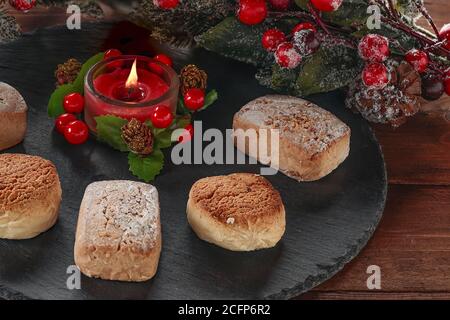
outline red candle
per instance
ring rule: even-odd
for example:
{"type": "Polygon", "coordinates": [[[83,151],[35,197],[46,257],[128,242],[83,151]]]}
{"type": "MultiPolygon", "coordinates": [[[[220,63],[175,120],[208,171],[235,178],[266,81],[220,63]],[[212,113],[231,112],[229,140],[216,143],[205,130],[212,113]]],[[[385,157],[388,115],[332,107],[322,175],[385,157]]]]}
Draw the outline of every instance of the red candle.
{"type": "MultiPolygon", "coordinates": [[[[102,115],[113,115],[127,119],[135,118],[141,121],[149,120],[152,112],[155,107],[159,105],[164,105],[170,107],[175,113],[178,96],[178,77],[172,69],[166,66],[161,66],[164,72],[154,73],[154,67],[155,61],[145,57],[135,57],[131,69],[127,63],[122,64],[129,67],[110,68],[112,62],[106,63],[101,66],[95,66],[88,73],[86,81],[85,90],[86,109],[85,116],[86,121],[91,130],[95,132],[95,117],[102,115]],[[100,71],[96,70],[100,67],[100,71]]],[[[126,59],[130,62],[131,57],[116,57],[119,59],[126,59]]]]}

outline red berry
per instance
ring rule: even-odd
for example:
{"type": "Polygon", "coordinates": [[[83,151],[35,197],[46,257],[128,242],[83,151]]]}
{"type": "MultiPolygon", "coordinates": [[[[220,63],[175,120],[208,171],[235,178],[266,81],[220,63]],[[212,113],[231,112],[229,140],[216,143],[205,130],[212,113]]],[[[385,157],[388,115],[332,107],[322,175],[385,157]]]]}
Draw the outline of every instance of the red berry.
{"type": "Polygon", "coordinates": [[[290,6],[291,4],[291,0],[269,0],[269,2],[272,8],[276,10],[283,11],[287,10],[290,6]]]}
{"type": "Polygon", "coordinates": [[[170,126],[173,121],[173,115],[169,107],[165,106],[157,106],[151,115],[151,120],[152,122],[154,127],[159,128],[166,128],[170,126]]]}
{"type": "Polygon", "coordinates": [[[317,51],[321,44],[317,37],[315,32],[309,29],[304,29],[306,30],[301,30],[296,32],[294,36],[292,41],[298,53],[303,57],[311,54],[317,51]]]}
{"type": "Polygon", "coordinates": [[[120,50],[116,49],[110,49],[106,51],[104,55],[104,59],[108,59],[109,58],[118,56],[122,55],[122,52],[120,50]]]}
{"type": "Polygon", "coordinates": [[[204,106],[205,98],[205,94],[203,90],[197,88],[193,88],[188,90],[184,96],[184,103],[189,110],[195,111],[203,107],[204,106]]]}
{"type": "Polygon", "coordinates": [[[178,6],[180,0],[153,0],[154,5],[160,8],[165,9],[172,9],[178,6]]]}
{"type": "Polygon", "coordinates": [[[174,66],[173,65],[173,62],[171,58],[168,56],[163,54],[159,54],[154,57],[155,60],[160,62],[170,67],[174,66]]]}
{"type": "Polygon", "coordinates": [[[295,49],[293,44],[288,42],[286,42],[279,45],[275,53],[275,59],[278,64],[282,67],[285,68],[292,69],[298,66],[300,63],[302,59],[299,53],[295,49]]]}
{"type": "Polygon", "coordinates": [[[293,35],[297,32],[299,31],[308,29],[313,31],[316,32],[317,30],[313,23],[307,22],[303,22],[298,24],[292,29],[292,30],[291,34],[293,35]]]}
{"type": "Polygon", "coordinates": [[[320,11],[327,12],[335,11],[339,9],[343,2],[343,0],[311,0],[312,5],[318,10],[320,11]]]}
{"type": "MultiPolygon", "coordinates": [[[[122,55],[122,52],[117,49],[110,49],[106,51],[104,55],[104,59],[120,56],[122,55]]],[[[123,62],[124,61],[118,60],[117,60],[110,63],[108,63],[108,67],[115,68],[119,68],[122,66],[123,62]]]]}
{"type": "Polygon", "coordinates": [[[445,73],[444,83],[445,87],[445,93],[450,96],[450,69],[448,69],[445,73]]]}
{"type": "Polygon", "coordinates": [[[386,37],[376,34],[368,34],[361,39],[358,48],[359,54],[361,58],[367,61],[376,62],[383,62],[388,57],[390,53],[389,46],[389,41],[386,37]]]}
{"type": "Polygon", "coordinates": [[[59,132],[60,134],[64,134],[65,128],[69,123],[74,121],[77,120],[76,116],[72,114],[68,113],[66,113],[57,117],[55,121],[55,127],[58,133],[59,132]]]}
{"type": "Polygon", "coordinates": [[[416,49],[411,49],[413,50],[408,51],[405,56],[406,61],[412,65],[416,71],[420,73],[424,72],[427,68],[429,63],[429,58],[427,53],[416,49]]]}
{"type": "Polygon", "coordinates": [[[187,142],[191,140],[194,134],[194,128],[192,124],[188,124],[184,129],[185,131],[180,135],[178,140],[180,143],[187,142]]]}
{"type": "Polygon", "coordinates": [[[262,40],[262,44],[265,49],[269,51],[275,51],[280,44],[286,41],[286,37],[284,33],[278,29],[274,28],[266,31],[263,35],[262,40]]]}
{"type": "Polygon", "coordinates": [[[71,144],[76,144],[74,145],[82,144],[86,142],[89,136],[89,130],[87,126],[83,121],[79,120],[76,120],[69,123],[65,126],[64,135],[65,139],[71,144]]]}
{"type": "Polygon", "coordinates": [[[77,93],[72,93],[65,96],[63,101],[63,105],[64,109],[67,113],[74,113],[74,114],[83,112],[84,108],[84,98],[81,94],[77,93]]]}
{"type": "Polygon", "coordinates": [[[428,72],[422,76],[422,97],[430,101],[438,100],[442,96],[445,91],[445,81],[443,76],[435,72],[428,72]]]}
{"type": "Polygon", "coordinates": [[[264,21],[268,14],[268,10],[267,5],[265,0],[240,0],[237,14],[240,21],[245,24],[250,25],[255,25],[260,23],[264,21]]]}
{"type": "Polygon", "coordinates": [[[442,40],[446,40],[446,43],[442,46],[448,50],[450,50],[450,22],[449,24],[445,24],[441,29],[439,33],[440,39],[442,40]]]}
{"type": "Polygon", "coordinates": [[[368,87],[376,89],[381,89],[385,87],[389,81],[388,71],[384,64],[373,62],[375,63],[370,63],[366,65],[362,73],[362,79],[365,85],[368,87]]]}
{"type": "Polygon", "coordinates": [[[36,0],[10,0],[9,2],[11,6],[15,8],[17,10],[23,11],[27,11],[31,9],[35,6],[36,2],[36,0]]]}

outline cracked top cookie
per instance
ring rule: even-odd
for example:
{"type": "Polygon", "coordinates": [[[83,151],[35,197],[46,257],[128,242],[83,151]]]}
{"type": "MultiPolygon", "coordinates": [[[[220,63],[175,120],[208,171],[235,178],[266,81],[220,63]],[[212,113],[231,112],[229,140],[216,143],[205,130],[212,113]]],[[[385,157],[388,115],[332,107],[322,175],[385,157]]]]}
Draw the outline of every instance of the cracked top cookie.
{"type": "Polygon", "coordinates": [[[285,211],[280,194],[273,187],[268,180],[261,176],[248,173],[237,173],[224,176],[207,177],[196,182],[191,189],[187,209],[188,220],[197,235],[204,240],[233,251],[248,251],[273,247],[281,238],[285,230],[285,211]]]}
{"type": "Polygon", "coordinates": [[[56,222],[62,193],[58,174],[54,165],[49,161],[40,157],[21,154],[0,154],[0,238],[17,239],[24,239],[33,237],[47,230],[56,222]]]}

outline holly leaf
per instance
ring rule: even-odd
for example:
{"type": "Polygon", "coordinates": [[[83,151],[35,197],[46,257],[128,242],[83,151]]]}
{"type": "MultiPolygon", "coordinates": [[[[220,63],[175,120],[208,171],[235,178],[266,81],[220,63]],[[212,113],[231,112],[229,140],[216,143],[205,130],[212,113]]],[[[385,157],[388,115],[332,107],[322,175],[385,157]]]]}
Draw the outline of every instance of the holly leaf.
{"type": "Polygon", "coordinates": [[[173,130],[169,129],[155,129],[153,130],[154,138],[154,148],[162,149],[167,148],[168,148],[172,145],[171,136],[173,130]]]}
{"type": "Polygon", "coordinates": [[[190,115],[189,113],[189,115],[185,115],[177,116],[175,119],[174,126],[173,124],[174,129],[184,128],[189,124],[191,123],[192,119],[190,115]]]}
{"type": "Polygon", "coordinates": [[[100,53],[87,60],[87,62],[83,64],[81,70],[76,78],[73,83],[59,86],[52,94],[49,100],[48,107],[48,116],[55,118],[64,113],[65,113],[63,106],[63,100],[66,95],[76,92],[82,94],[84,93],[84,80],[87,73],[90,68],[95,64],[103,59],[104,53],[100,53]]]}
{"type": "Polygon", "coordinates": [[[164,165],[164,155],[160,149],[156,149],[148,156],[143,157],[136,154],[130,152],[128,156],[129,169],[134,175],[145,182],[149,182],[153,180],[161,171],[164,165]]]}
{"type": "Polygon", "coordinates": [[[177,106],[177,114],[185,115],[190,114],[190,110],[185,106],[183,98],[179,98],[177,106]]]}
{"type": "Polygon", "coordinates": [[[151,129],[154,136],[154,149],[162,149],[169,148],[172,144],[172,139],[171,141],[173,131],[180,128],[184,128],[191,122],[191,118],[190,114],[185,115],[177,115],[170,127],[166,128],[154,128],[150,120],[144,123],[151,129]]]}
{"type": "Polygon", "coordinates": [[[48,105],[48,116],[53,118],[57,117],[65,112],[63,105],[63,100],[65,96],[71,93],[75,92],[72,84],[66,84],[58,87],[52,94],[49,100],[48,105]]]}
{"type": "Polygon", "coordinates": [[[109,115],[99,116],[95,118],[97,125],[96,129],[97,131],[97,136],[98,140],[108,144],[115,149],[124,152],[130,151],[128,147],[121,137],[121,128],[127,124],[127,120],[115,116],[109,115]]]}
{"type": "Polygon", "coordinates": [[[218,99],[218,94],[216,90],[212,90],[206,95],[204,105],[199,111],[202,111],[206,109],[216,102],[218,99]]]}
{"type": "Polygon", "coordinates": [[[72,84],[75,91],[73,92],[78,92],[81,94],[85,93],[84,92],[84,83],[85,77],[90,68],[96,64],[97,63],[103,60],[104,56],[104,52],[102,52],[95,55],[90,58],[83,64],[81,69],[77,77],[72,84]]]}

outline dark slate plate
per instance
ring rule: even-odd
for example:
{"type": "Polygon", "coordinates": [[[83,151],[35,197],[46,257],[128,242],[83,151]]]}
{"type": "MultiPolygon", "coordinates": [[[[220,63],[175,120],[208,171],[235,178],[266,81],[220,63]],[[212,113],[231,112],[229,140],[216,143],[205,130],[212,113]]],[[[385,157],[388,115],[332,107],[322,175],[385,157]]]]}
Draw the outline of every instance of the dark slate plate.
{"type": "MultiPolygon", "coordinates": [[[[381,217],[385,202],[387,188],[385,166],[380,148],[368,125],[358,116],[343,108],[343,94],[333,93],[314,96],[311,100],[334,113],[352,127],[351,155],[337,170],[320,181],[309,183],[299,183],[281,174],[268,178],[281,193],[287,211],[287,229],[284,237],[276,248],[250,253],[237,253],[224,250],[199,240],[190,229],[185,217],[185,207],[190,186],[199,178],[235,172],[259,172],[260,165],[190,165],[174,166],[168,162],[163,172],[153,184],[159,189],[162,212],[163,238],[163,250],[157,275],[153,280],[143,283],[122,283],[82,278],[82,290],[68,290],[66,286],[68,266],[73,265],[73,248],[78,209],[86,186],[93,181],[109,179],[136,179],[128,172],[126,156],[92,140],[78,148],[65,143],[62,137],[53,132],[53,124],[46,114],[47,99],[54,87],[53,71],[56,65],[72,56],[83,60],[98,51],[109,34],[111,25],[84,25],[82,31],[72,31],[62,28],[41,30],[0,48],[0,80],[11,84],[21,91],[29,105],[29,129],[24,143],[8,151],[38,155],[49,159],[56,164],[62,181],[63,198],[59,222],[48,232],[32,240],[20,241],[0,240],[0,297],[9,298],[77,299],[95,298],[110,299],[149,299],[290,298],[308,290],[329,278],[356,256],[371,236],[381,217]]],[[[209,71],[211,88],[217,88],[221,97],[217,105],[199,115],[205,127],[225,129],[231,126],[233,114],[246,102],[269,92],[254,80],[254,68],[202,50],[189,51],[178,50],[172,52],[178,68],[189,61],[197,64],[209,71]]],[[[123,38],[109,43],[128,44],[134,40],[123,38]]],[[[127,34],[122,30],[116,31],[120,35],[127,34]]]]}

